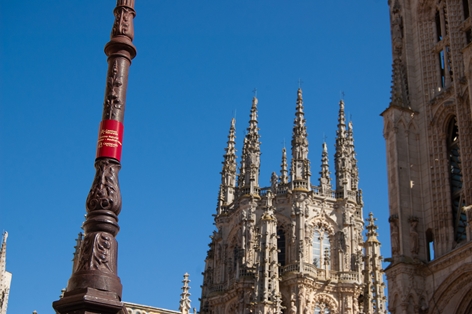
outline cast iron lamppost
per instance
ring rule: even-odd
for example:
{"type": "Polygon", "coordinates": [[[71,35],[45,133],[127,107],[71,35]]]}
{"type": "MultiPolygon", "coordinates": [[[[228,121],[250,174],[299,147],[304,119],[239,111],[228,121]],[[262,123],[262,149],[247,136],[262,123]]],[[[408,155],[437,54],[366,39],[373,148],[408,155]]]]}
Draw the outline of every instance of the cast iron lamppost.
{"type": "Polygon", "coordinates": [[[73,271],[66,290],[63,296],[60,300],[53,302],[53,306],[57,313],[64,314],[118,313],[124,308],[121,301],[122,287],[120,280],[117,274],[117,250],[118,244],[115,238],[119,230],[118,221],[118,216],[121,210],[121,195],[118,180],[118,173],[121,167],[120,163],[122,146],[124,113],[129,69],[132,60],[136,55],[136,49],[132,43],[134,35],[133,20],[135,16],[134,4],[135,0],[118,0],[114,10],[115,20],[112,28],[111,39],[105,46],[105,53],[108,57],[108,69],[102,120],[100,124],[99,131],[95,164],[96,174],[86,201],[87,216],[83,226],[85,233],[73,271]]]}

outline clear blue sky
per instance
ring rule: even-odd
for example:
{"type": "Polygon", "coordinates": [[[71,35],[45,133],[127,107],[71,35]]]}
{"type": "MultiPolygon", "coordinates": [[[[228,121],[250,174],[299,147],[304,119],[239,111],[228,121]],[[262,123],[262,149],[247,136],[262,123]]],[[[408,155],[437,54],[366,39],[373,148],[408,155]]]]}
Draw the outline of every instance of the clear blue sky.
{"type": "MultiPolygon", "coordinates": [[[[192,306],[199,308],[201,278],[215,210],[222,161],[231,117],[236,116],[238,154],[248,121],[253,88],[258,88],[261,145],[261,183],[269,186],[271,171],[278,172],[284,139],[289,146],[293,124],[298,79],[302,79],[313,177],[312,182],[317,184],[323,136],[327,139],[332,167],[338,103],[343,90],[348,117],[352,117],[360,175],[360,185],[364,193],[364,217],[371,211],[377,216],[384,257],[390,256],[385,146],[381,113],[389,104],[391,77],[391,54],[387,0],[292,0],[136,0],[135,42],[138,52],[130,71],[120,185],[123,196],[123,209],[120,215],[119,252],[119,275],[124,286],[123,300],[178,310],[182,274],[190,273],[192,306]]],[[[85,200],[94,176],[94,158],[98,127],[101,116],[107,64],[103,48],[108,41],[113,19],[114,0],[102,1],[0,0],[0,209],[0,229],[8,231],[7,269],[13,274],[8,313],[53,313],[51,302],[57,299],[71,274],[73,246],[85,213],[85,200]]]]}

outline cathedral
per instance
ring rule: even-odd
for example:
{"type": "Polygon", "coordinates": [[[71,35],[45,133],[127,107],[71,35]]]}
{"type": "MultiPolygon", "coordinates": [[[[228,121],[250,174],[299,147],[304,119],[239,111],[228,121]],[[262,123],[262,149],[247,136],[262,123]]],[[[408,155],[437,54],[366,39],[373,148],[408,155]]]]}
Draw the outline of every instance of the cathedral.
{"type": "Polygon", "coordinates": [[[358,186],[359,177],[354,144],[352,122],[346,123],[343,100],[339,104],[339,111],[334,158],[335,166],[335,182],[331,181],[326,143],[322,144],[321,165],[317,185],[313,185],[311,165],[308,155],[309,149],[302,94],[302,90],[298,89],[289,161],[286,150],[282,148],[280,174],[272,173],[269,187],[263,187],[260,183],[260,147],[257,109],[258,99],[253,98],[249,122],[243,145],[239,171],[237,171],[235,143],[235,119],[231,121],[227,145],[225,151],[215,218],[215,228],[206,258],[200,309],[200,314],[231,314],[242,313],[280,314],[313,313],[317,314],[352,313],[387,313],[381,262],[382,258],[373,215],[364,222],[362,192],[358,186]],[[364,229],[368,233],[363,237],[364,229]]]}
{"type": "Polygon", "coordinates": [[[472,3],[467,0],[389,0],[392,46],[393,68],[391,102],[382,114],[384,121],[384,136],[386,141],[392,257],[386,271],[388,285],[389,311],[396,314],[431,313],[472,313],[472,121],[471,106],[472,74],[472,3]]]}
{"type": "MultiPolygon", "coordinates": [[[[258,99],[254,96],[238,169],[236,159],[236,140],[235,119],[231,121],[214,219],[216,228],[212,235],[205,261],[199,314],[387,314],[380,244],[372,212],[365,220],[354,142],[353,123],[346,121],[344,103],[340,100],[334,157],[334,179],[332,183],[326,142],[322,144],[321,162],[316,184],[312,174],[302,93],[300,88],[297,94],[290,153],[282,148],[280,170],[267,179],[271,186],[264,187],[260,177],[261,153],[257,111],[258,99]]],[[[389,0],[393,64],[391,102],[382,113],[387,154],[391,256],[385,272],[388,280],[388,311],[393,314],[472,313],[472,94],[472,0],[389,0]]],[[[191,313],[188,275],[184,276],[179,312],[122,302],[122,285],[117,273],[117,252],[118,216],[121,211],[121,193],[118,183],[129,67],[136,54],[133,38],[134,0],[117,0],[111,36],[105,47],[108,63],[107,81],[95,163],[96,173],[86,203],[87,216],[83,226],[85,234],[77,245],[72,274],[60,299],[52,303],[56,313],[69,314],[109,313],[156,314],[191,313]]],[[[6,233],[1,247],[0,314],[5,314],[11,275],[5,271],[6,233]]]]}

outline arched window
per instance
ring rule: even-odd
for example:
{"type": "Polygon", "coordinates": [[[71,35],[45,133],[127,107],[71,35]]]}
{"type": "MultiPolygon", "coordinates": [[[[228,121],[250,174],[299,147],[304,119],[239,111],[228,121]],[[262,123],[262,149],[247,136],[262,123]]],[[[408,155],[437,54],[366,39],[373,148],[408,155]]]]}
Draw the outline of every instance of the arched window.
{"type": "Polygon", "coordinates": [[[329,234],[325,231],[315,230],[314,234],[313,243],[313,264],[318,268],[324,268],[331,269],[330,256],[330,247],[329,234]]]}
{"type": "Polygon", "coordinates": [[[466,214],[462,209],[465,204],[465,200],[462,199],[463,192],[462,185],[462,176],[460,154],[460,144],[459,135],[456,118],[454,117],[450,122],[448,128],[448,137],[447,139],[450,179],[451,198],[453,219],[454,233],[454,238],[456,242],[460,242],[466,239],[466,226],[467,222],[466,218],[466,214]]]}
{"type": "Polygon", "coordinates": [[[285,266],[286,252],[286,244],[285,233],[283,229],[279,227],[277,230],[277,238],[278,258],[278,262],[281,266],[285,266]]]}
{"type": "Polygon", "coordinates": [[[331,313],[328,307],[324,307],[323,309],[319,306],[317,305],[315,308],[314,314],[329,314],[331,313]]]}

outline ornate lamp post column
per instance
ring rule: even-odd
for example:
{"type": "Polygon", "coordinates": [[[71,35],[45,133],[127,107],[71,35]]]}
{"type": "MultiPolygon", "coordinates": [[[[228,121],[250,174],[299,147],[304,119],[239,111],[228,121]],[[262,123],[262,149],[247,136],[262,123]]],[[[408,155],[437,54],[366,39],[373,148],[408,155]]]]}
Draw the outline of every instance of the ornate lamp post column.
{"type": "Polygon", "coordinates": [[[86,201],[87,216],[83,225],[85,236],[81,245],[77,261],[63,298],[52,303],[54,308],[60,314],[118,313],[124,307],[121,302],[122,286],[117,273],[117,254],[118,244],[115,238],[119,230],[118,221],[118,216],[121,210],[121,195],[118,180],[118,173],[121,167],[120,163],[122,146],[124,113],[129,69],[132,60],[136,55],[136,49],[132,43],[134,35],[133,20],[135,16],[134,5],[135,0],[118,0],[114,11],[115,19],[111,34],[111,40],[105,45],[105,53],[108,57],[108,69],[102,120],[100,124],[95,164],[96,174],[86,201]]]}

